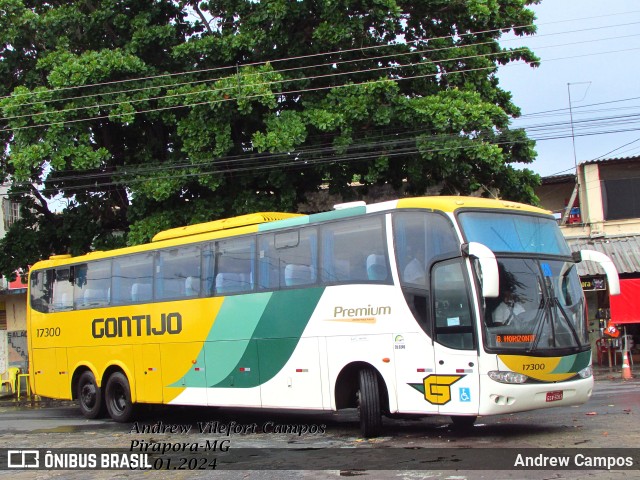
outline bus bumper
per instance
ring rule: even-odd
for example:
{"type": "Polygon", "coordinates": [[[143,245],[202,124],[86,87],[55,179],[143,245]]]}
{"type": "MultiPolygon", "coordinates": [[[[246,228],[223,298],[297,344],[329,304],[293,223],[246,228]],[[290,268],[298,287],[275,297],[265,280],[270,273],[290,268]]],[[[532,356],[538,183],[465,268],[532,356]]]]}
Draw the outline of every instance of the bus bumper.
{"type": "Polygon", "coordinates": [[[539,409],[583,404],[590,398],[593,392],[594,381],[593,377],[569,381],[553,383],[527,384],[506,384],[497,382],[484,375],[480,375],[480,390],[481,394],[479,415],[495,415],[539,409]]]}

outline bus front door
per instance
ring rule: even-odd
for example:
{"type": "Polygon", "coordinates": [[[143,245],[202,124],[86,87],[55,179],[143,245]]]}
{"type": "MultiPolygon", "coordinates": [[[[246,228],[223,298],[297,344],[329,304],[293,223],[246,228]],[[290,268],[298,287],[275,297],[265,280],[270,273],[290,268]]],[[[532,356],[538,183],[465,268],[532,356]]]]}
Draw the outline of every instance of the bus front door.
{"type": "Polygon", "coordinates": [[[448,348],[442,345],[436,344],[435,353],[435,375],[425,381],[429,383],[424,388],[432,393],[432,401],[438,404],[438,413],[446,415],[477,415],[479,408],[479,389],[478,358],[475,351],[465,351],[448,348]]]}
{"type": "Polygon", "coordinates": [[[437,263],[432,269],[433,315],[434,357],[435,374],[425,380],[425,391],[431,392],[431,401],[438,403],[439,414],[456,415],[477,415],[479,408],[479,384],[477,338],[475,332],[468,278],[465,274],[462,259],[458,258],[437,263]]]}

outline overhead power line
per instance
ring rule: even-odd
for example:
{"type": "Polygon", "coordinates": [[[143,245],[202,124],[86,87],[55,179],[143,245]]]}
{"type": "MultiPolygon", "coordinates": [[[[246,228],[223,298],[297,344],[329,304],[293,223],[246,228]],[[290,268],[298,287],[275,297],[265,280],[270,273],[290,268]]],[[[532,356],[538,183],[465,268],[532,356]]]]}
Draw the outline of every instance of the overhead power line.
{"type": "MultiPolygon", "coordinates": [[[[384,66],[319,75],[291,78],[281,80],[241,85],[245,87],[271,86],[281,83],[296,82],[308,80],[329,79],[336,77],[389,70],[395,70],[419,66],[438,65],[449,62],[495,57],[529,51],[528,47],[523,47],[510,50],[504,50],[483,54],[466,55],[457,57],[423,61],[404,64],[391,63],[384,66]]],[[[216,88],[141,98],[128,99],[110,103],[98,103],[84,106],[32,113],[0,117],[0,121],[48,115],[55,113],[66,113],[110,107],[115,107],[125,104],[133,104],[156,100],[184,97],[215,91],[222,92],[233,90],[237,86],[229,86],[225,88],[216,88]]],[[[432,53],[492,44],[494,42],[482,42],[473,44],[464,44],[434,49],[412,51],[372,57],[366,57],[336,62],[329,62],[317,65],[295,67],[264,72],[251,72],[251,76],[263,76],[281,74],[288,72],[361,62],[369,62],[386,59],[396,61],[399,57],[419,55],[425,53],[432,53]]],[[[174,90],[182,86],[193,86],[209,82],[213,83],[236,78],[237,74],[225,77],[204,79],[158,86],[151,86],[113,92],[104,92],[66,98],[46,100],[20,104],[20,108],[32,105],[43,105],[99,97],[153,90],[170,89],[174,90]]],[[[601,41],[617,38],[638,37],[640,33],[638,34],[543,46],[538,49],[556,48],[601,41]]]]}
{"type": "MultiPolygon", "coordinates": [[[[122,171],[93,173],[85,175],[79,174],[71,176],[55,178],[54,182],[81,181],[87,182],[67,187],[42,190],[43,194],[64,191],[71,192],[89,188],[133,185],[164,177],[169,178],[177,177],[187,178],[225,173],[244,173],[252,175],[256,172],[277,168],[294,167],[302,169],[324,164],[360,161],[385,156],[392,158],[402,155],[422,153],[435,153],[450,150],[479,148],[485,144],[479,142],[474,144],[445,147],[421,150],[416,146],[416,138],[420,132],[414,132],[414,137],[397,140],[392,139],[390,134],[387,139],[380,142],[364,142],[356,143],[350,148],[351,152],[343,155],[335,155],[335,146],[329,145],[314,149],[305,149],[289,153],[226,157],[219,159],[212,159],[194,164],[187,163],[149,166],[128,168],[122,171]],[[121,179],[97,183],[101,179],[110,179],[114,177],[121,179]],[[380,150],[395,145],[396,148],[387,152],[380,150]],[[210,167],[203,170],[190,171],[201,167],[210,167]],[[321,155],[314,159],[313,155],[321,155]]],[[[541,136],[532,135],[529,139],[537,141],[553,140],[570,137],[570,132],[555,131],[541,136]]],[[[613,130],[589,132],[576,132],[576,136],[590,136],[634,130],[638,127],[613,130]]],[[[429,141],[445,143],[454,138],[460,138],[453,135],[434,135],[425,137],[429,141]]],[[[494,142],[498,146],[506,146],[514,142],[494,142]]],[[[19,187],[29,182],[15,183],[19,187]]],[[[482,141],[484,137],[480,136],[477,140],[482,141]]]]}
{"type": "MultiPolygon", "coordinates": [[[[633,115],[625,116],[614,116],[586,119],[580,124],[584,127],[583,133],[578,132],[575,136],[600,135],[614,132],[638,130],[638,128],[633,126],[637,119],[637,115],[633,115]],[[627,127],[626,129],[617,129],[618,125],[623,125],[627,127]]],[[[567,125],[562,122],[556,122],[551,124],[539,124],[528,127],[524,127],[527,131],[536,132],[532,135],[531,139],[539,141],[543,141],[554,138],[568,138],[563,132],[567,125]]],[[[222,160],[218,159],[214,160],[218,165],[218,161],[230,168],[223,169],[206,173],[198,173],[192,175],[209,174],[215,174],[223,171],[227,172],[231,171],[238,172],[250,172],[257,169],[260,170],[260,164],[256,163],[251,163],[247,160],[244,164],[238,161],[244,157],[238,157],[236,164],[233,159],[222,160]]],[[[107,82],[103,84],[85,85],[77,87],[69,87],[64,89],[50,90],[45,93],[78,88],[85,88],[93,86],[110,85],[165,77],[169,77],[210,71],[214,69],[211,69],[189,72],[185,72],[135,79],[131,79],[115,82],[107,82]]],[[[301,168],[307,168],[299,164],[298,160],[283,161],[287,159],[281,155],[279,163],[274,161],[273,166],[268,166],[265,168],[278,168],[284,166],[295,166],[301,168]]],[[[308,58],[317,56],[335,54],[356,51],[361,51],[364,49],[353,49],[349,50],[321,53],[299,57],[292,57],[288,59],[282,59],[271,61],[271,63],[296,59],[297,58],[308,58]]],[[[357,159],[370,158],[363,154],[360,157],[354,156],[342,159],[333,157],[325,159],[318,159],[318,164],[336,161],[359,161],[357,159]]],[[[349,85],[339,85],[337,86],[296,90],[280,92],[274,92],[273,95],[282,95],[312,91],[329,88],[339,88],[349,85]]],[[[622,99],[575,107],[574,109],[613,104],[619,102],[638,99],[639,97],[635,97],[630,99],[622,99]]],[[[523,115],[522,119],[526,117],[544,116],[551,113],[559,114],[568,109],[560,109],[544,112],[538,112],[527,115],[523,115]]],[[[599,52],[597,53],[545,60],[545,62],[556,61],[572,58],[606,54],[614,52],[599,52]]],[[[494,66],[450,72],[448,74],[469,72],[494,68],[494,66]]],[[[84,96],[74,97],[78,99],[87,98],[100,95],[103,96],[111,94],[116,92],[103,92],[105,93],[92,94],[84,96]]],[[[167,171],[178,168],[198,168],[195,166],[186,164],[183,166],[167,166],[167,171]]],[[[296,67],[289,69],[276,70],[274,73],[298,70],[315,67],[296,67]]],[[[96,117],[84,119],[75,119],[74,122],[87,121],[103,118],[110,117],[110,115],[96,117]]],[[[408,148],[397,150],[398,154],[416,153],[416,151],[408,148]]],[[[50,123],[46,124],[29,126],[24,128],[35,128],[46,126],[56,125],[59,123],[50,123]]],[[[190,105],[185,105],[175,106],[171,108],[181,108],[204,104],[211,102],[203,102],[190,105]]],[[[394,54],[391,54],[373,58],[377,60],[394,58],[394,54]]],[[[350,59],[349,63],[372,60],[372,58],[350,59]]],[[[165,108],[154,109],[138,112],[131,112],[134,114],[165,110],[165,108]]],[[[468,48],[475,44],[469,44],[446,48],[468,48]]],[[[110,103],[89,107],[91,108],[112,106],[110,103]]],[[[147,101],[161,99],[167,97],[156,97],[158,98],[143,99],[139,101],[147,101]]],[[[412,55],[419,54],[422,52],[406,52],[401,55],[412,55]]],[[[229,66],[227,67],[220,67],[214,70],[237,68],[236,66],[229,66]]],[[[262,65],[266,62],[258,62],[253,64],[247,64],[242,66],[262,65]]],[[[220,80],[215,78],[210,80],[198,80],[197,83],[220,80]]],[[[466,57],[468,60],[475,57],[479,58],[483,55],[474,55],[466,57]]],[[[350,74],[366,72],[368,70],[360,70],[355,72],[347,72],[350,74]]],[[[119,92],[124,93],[138,91],[143,89],[131,89],[133,90],[119,92]]],[[[65,109],[58,112],[47,112],[48,114],[57,113],[66,113],[65,109]]],[[[164,88],[161,86],[153,86],[147,88],[152,89],[164,88]]],[[[633,48],[630,49],[620,50],[615,51],[615,52],[637,50],[633,48]]],[[[68,101],[69,97],[64,99],[57,99],[54,101],[68,101]]],[[[632,142],[616,149],[609,153],[634,143],[632,142]]],[[[78,180],[86,179],[81,175],[75,178],[78,180]]],[[[184,85],[194,84],[197,82],[184,82],[184,85]]],[[[237,98],[223,99],[226,101],[238,100],[237,98]]],[[[407,78],[407,79],[424,77],[423,75],[407,78]]],[[[158,169],[148,172],[158,174],[158,169]]],[[[479,34],[483,32],[474,32],[466,35],[479,34]]],[[[148,181],[150,178],[137,180],[138,181],[148,181]]],[[[393,67],[396,68],[404,67],[401,64],[393,67]]],[[[553,46],[539,47],[537,48],[552,48],[553,46]]],[[[319,64],[325,67],[331,63],[319,64]]],[[[175,85],[167,85],[166,88],[175,87],[175,85]]],[[[361,148],[371,148],[366,145],[362,145],[361,148]]],[[[370,48],[381,48],[384,46],[375,46],[370,48]]],[[[77,190],[78,186],[70,188],[72,190],[77,190]]],[[[444,62],[456,59],[443,59],[444,62]]],[[[407,65],[412,66],[420,65],[421,63],[407,65]]],[[[510,52],[501,52],[497,54],[507,54],[510,52]]],[[[622,107],[622,109],[629,109],[634,107],[622,107]]],[[[385,45],[384,47],[395,46],[399,45],[385,45]]],[[[297,81],[298,79],[285,80],[288,81],[297,81]]],[[[584,113],[595,113],[585,110],[584,113]]],[[[431,39],[425,39],[424,42],[428,42],[431,39]]],[[[514,66],[518,64],[510,64],[507,66],[514,66]]],[[[264,156],[259,160],[264,162],[264,156]]],[[[117,182],[112,185],[122,185],[117,182]]],[[[552,35],[566,34],[566,32],[552,35]]],[[[254,84],[253,86],[260,85],[265,84],[254,84]]],[[[391,67],[384,67],[383,69],[387,69],[391,67]]],[[[326,77],[333,77],[333,74],[326,77]]],[[[386,79],[379,81],[389,81],[386,79]]],[[[257,98],[257,96],[247,98],[257,98]]],[[[128,113],[121,115],[131,115],[128,113]]],[[[576,121],[576,126],[580,123],[576,121]]],[[[551,22],[554,23],[563,23],[561,22],[551,22]]],[[[463,148],[472,148],[470,147],[460,147],[463,148]]],[[[310,80],[315,77],[309,77],[310,80]]],[[[479,43],[476,46],[483,44],[479,43]]],[[[113,117],[118,115],[111,115],[113,117]]]]}
{"type": "MultiPolygon", "coordinates": [[[[71,124],[104,119],[109,119],[133,116],[143,113],[157,112],[191,107],[201,105],[223,103],[243,99],[261,98],[267,96],[272,96],[276,97],[285,95],[296,94],[364,85],[369,85],[394,81],[402,81],[439,76],[459,74],[487,70],[493,70],[498,67],[492,64],[491,66],[426,74],[392,78],[386,78],[379,80],[373,80],[357,83],[350,83],[284,91],[225,98],[219,100],[198,102],[180,105],[152,108],[122,113],[113,113],[93,116],[88,118],[73,119],[67,120],[15,127],[6,127],[0,131],[14,131],[59,125],[71,124]]],[[[626,49],[565,57],[545,60],[548,62],[591,56],[640,50],[640,47],[626,49]]],[[[272,83],[290,83],[296,81],[289,79],[272,83]]],[[[382,67],[374,70],[385,70],[398,67],[382,67]]],[[[512,63],[501,67],[504,68],[518,64],[512,63]]],[[[263,84],[249,84],[245,86],[258,86],[263,84]]],[[[331,74],[326,77],[333,77],[339,74],[331,74]]],[[[449,60],[446,59],[436,63],[442,63],[449,60]]],[[[193,94],[201,94],[206,92],[194,92],[193,94]]],[[[422,65],[421,62],[412,66],[422,65]]],[[[48,114],[56,114],[55,111],[48,114]]],[[[321,78],[325,76],[317,76],[321,78]]]]}
{"type": "MultiPolygon", "coordinates": [[[[408,45],[432,42],[436,40],[443,40],[503,32],[505,28],[496,28],[431,38],[417,39],[413,41],[376,45],[308,54],[264,61],[194,70],[148,76],[112,81],[50,89],[49,92],[55,92],[78,89],[113,85],[186,75],[211,72],[254,66],[307,59],[311,58],[356,52],[363,52],[375,49],[387,48],[402,45],[408,45]]],[[[605,18],[624,15],[629,15],[640,11],[628,11],[598,16],[594,16],[560,20],[541,24],[526,24],[509,27],[510,30],[519,30],[536,26],[549,25],[605,18]]],[[[541,35],[537,35],[536,38],[565,34],[569,34],[592,30],[596,30],[608,28],[617,28],[622,26],[636,24],[637,22],[629,24],[621,24],[601,26],[584,29],[541,35]]],[[[502,39],[501,42],[515,41],[520,37],[513,39],[502,39]]],[[[35,91],[18,95],[35,95],[35,91]]],[[[1,100],[8,97],[0,97],[1,100]]]]}

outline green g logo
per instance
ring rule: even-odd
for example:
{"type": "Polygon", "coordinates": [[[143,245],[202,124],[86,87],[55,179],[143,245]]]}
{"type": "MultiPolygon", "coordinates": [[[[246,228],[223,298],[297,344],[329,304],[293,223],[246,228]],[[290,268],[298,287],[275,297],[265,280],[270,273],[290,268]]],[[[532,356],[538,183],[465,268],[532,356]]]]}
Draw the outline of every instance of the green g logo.
{"type": "Polygon", "coordinates": [[[465,376],[466,375],[429,375],[423,379],[423,384],[408,384],[425,395],[424,396],[425,400],[434,405],[444,405],[451,401],[451,385],[453,384],[465,376]]]}

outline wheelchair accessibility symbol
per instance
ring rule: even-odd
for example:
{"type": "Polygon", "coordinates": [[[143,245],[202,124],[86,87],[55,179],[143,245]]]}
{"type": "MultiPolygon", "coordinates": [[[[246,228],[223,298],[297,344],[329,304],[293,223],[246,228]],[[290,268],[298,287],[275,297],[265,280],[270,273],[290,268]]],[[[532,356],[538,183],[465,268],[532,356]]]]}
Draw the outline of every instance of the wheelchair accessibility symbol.
{"type": "Polygon", "coordinates": [[[470,402],[471,400],[471,393],[469,388],[459,388],[459,400],[462,402],[470,402]]]}

